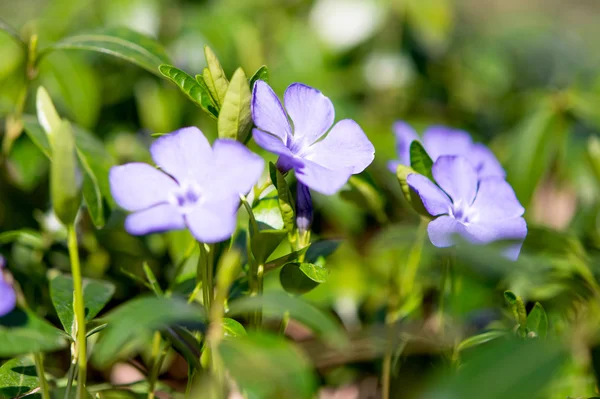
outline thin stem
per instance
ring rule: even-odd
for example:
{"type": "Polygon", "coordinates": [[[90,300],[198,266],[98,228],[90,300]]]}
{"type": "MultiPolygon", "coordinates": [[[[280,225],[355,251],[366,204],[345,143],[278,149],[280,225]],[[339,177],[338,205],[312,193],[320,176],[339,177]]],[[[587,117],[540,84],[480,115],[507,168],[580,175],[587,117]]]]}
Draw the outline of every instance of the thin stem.
{"type": "Polygon", "coordinates": [[[157,380],[161,365],[160,354],[160,349],[161,337],[160,332],[156,331],[153,336],[152,351],[151,355],[152,361],[151,369],[148,378],[148,383],[149,387],[148,390],[148,399],[155,399],[155,393],[154,393],[157,380]]]}
{"type": "Polygon", "coordinates": [[[67,384],[66,386],[64,399],[70,399],[71,397],[71,392],[73,381],[75,377],[77,369],[77,362],[73,360],[70,365],[67,375],[67,384]]]}
{"type": "Polygon", "coordinates": [[[37,374],[40,384],[40,388],[42,399],[50,399],[50,396],[47,382],[46,380],[44,367],[43,362],[43,355],[40,353],[35,353],[34,358],[36,369],[37,374]]]}
{"type": "Polygon", "coordinates": [[[77,399],[83,399],[87,397],[85,388],[86,380],[87,364],[85,312],[83,296],[82,277],[78,251],[78,245],[75,227],[72,223],[68,228],[68,248],[70,257],[74,289],[74,296],[73,303],[77,329],[77,337],[76,341],[78,366],[78,374],[77,399]]]}
{"type": "Polygon", "coordinates": [[[403,297],[408,297],[413,290],[414,284],[421,258],[422,251],[426,234],[428,221],[422,218],[417,231],[417,237],[411,249],[406,266],[400,285],[400,292],[403,297]]]}
{"type": "Polygon", "coordinates": [[[440,286],[439,303],[438,309],[440,317],[440,328],[443,335],[444,329],[444,325],[445,321],[444,318],[445,308],[447,304],[446,301],[446,291],[450,288],[451,299],[453,297],[455,289],[454,274],[453,266],[454,260],[454,255],[451,253],[445,256],[444,262],[444,266],[442,278],[440,286]]]}

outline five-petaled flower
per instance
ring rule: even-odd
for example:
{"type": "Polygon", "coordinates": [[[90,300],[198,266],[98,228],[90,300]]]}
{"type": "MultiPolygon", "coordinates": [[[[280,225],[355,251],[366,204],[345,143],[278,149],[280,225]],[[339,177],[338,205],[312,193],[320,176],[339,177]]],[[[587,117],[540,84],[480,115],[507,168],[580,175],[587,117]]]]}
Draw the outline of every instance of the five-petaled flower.
{"type": "Polygon", "coordinates": [[[225,240],[233,234],[236,224],[236,214],[240,199],[239,195],[247,193],[258,180],[264,167],[263,159],[250,151],[240,143],[232,140],[222,139],[216,140],[212,148],[203,133],[195,127],[188,127],[158,138],[152,145],[150,149],[153,160],[162,171],[143,163],[130,163],[112,168],[109,175],[111,190],[116,202],[123,208],[134,213],[127,217],[125,227],[128,232],[135,235],[178,229],[188,228],[196,239],[205,243],[213,243],[225,240]]]}
{"type": "MultiPolygon", "coordinates": [[[[471,136],[467,133],[463,131],[442,126],[430,126],[423,134],[422,142],[424,147],[428,154],[434,162],[442,155],[460,155],[466,157],[474,167],[479,178],[494,177],[505,178],[505,172],[493,153],[484,145],[480,143],[473,143],[471,136]]],[[[421,141],[419,136],[411,126],[401,120],[394,124],[393,128],[396,139],[396,147],[399,160],[389,162],[388,167],[394,174],[399,164],[410,166],[410,145],[414,140],[421,141]]]]}
{"type": "Polygon", "coordinates": [[[252,109],[253,120],[257,128],[253,130],[253,138],[259,146],[279,156],[278,165],[281,171],[295,170],[297,181],[322,194],[330,195],[336,193],[348,180],[351,175],[362,172],[374,159],[374,147],[356,122],[349,119],[341,120],[332,127],[334,120],[334,109],[331,101],[318,90],[299,83],[293,83],[287,89],[284,95],[285,111],[276,94],[265,81],[257,81],[253,88],[252,109]]]}
{"type": "Polygon", "coordinates": [[[5,258],[0,255],[0,317],[1,317],[9,313],[15,308],[16,304],[16,294],[14,288],[5,280],[3,275],[2,270],[5,265],[5,258]]]}
{"type": "Polygon", "coordinates": [[[428,224],[428,234],[431,241],[436,247],[446,247],[454,244],[453,235],[458,234],[474,244],[485,244],[500,240],[511,240],[516,241],[506,250],[505,255],[511,259],[516,259],[527,233],[527,227],[523,216],[524,210],[510,185],[501,177],[478,178],[477,171],[467,158],[460,156],[440,156],[435,162],[432,168],[432,173],[437,185],[421,174],[412,174],[407,175],[407,183],[419,196],[426,210],[436,218],[428,224]]]}

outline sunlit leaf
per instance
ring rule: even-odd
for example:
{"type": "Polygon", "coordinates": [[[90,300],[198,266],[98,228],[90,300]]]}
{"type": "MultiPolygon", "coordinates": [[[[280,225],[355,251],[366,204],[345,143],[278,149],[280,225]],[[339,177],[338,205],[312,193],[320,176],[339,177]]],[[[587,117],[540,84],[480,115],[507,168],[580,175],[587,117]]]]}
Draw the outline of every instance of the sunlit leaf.
{"type": "Polygon", "coordinates": [[[249,84],[250,90],[252,90],[254,86],[254,85],[258,80],[262,80],[268,83],[269,79],[269,72],[267,66],[263,65],[257,70],[251,78],[250,77],[249,84]]]}
{"type": "Polygon", "coordinates": [[[36,368],[32,358],[30,357],[20,357],[6,361],[0,368],[0,398],[5,399],[20,397],[39,386],[36,368]]]}
{"type": "Polygon", "coordinates": [[[224,318],[222,321],[223,330],[223,334],[225,338],[234,338],[244,336],[248,334],[242,324],[235,320],[230,318],[224,318]]]}
{"type": "Polygon", "coordinates": [[[216,101],[220,109],[224,102],[229,83],[220,63],[213,51],[207,46],[205,46],[204,51],[208,67],[204,69],[203,76],[204,81],[213,97],[216,101]]]}
{"type": "Polygon", "coordinates": [[[434,181],[433,175],[431,170],[433,165],[433,161],[427,153],[422,144],[419,141],[415,140],[410,144],[410,152],[411,168],[418,173],[423,175],[427,177],[432,181],[434,181]]]}
{"type": "Polygon", "coordinates": [[[243,143],[246,139],[252,124],[252,119],[250,109],[250,105],[251,95],[247,81],[246,75],[242,69],[238,68],[233,75],[229,84],[220,109],[218,119],[218,134],[219,138],[226,138],[239,141],[243,143]]]}
{"type": "Polygon", "coordinates": [[[295,294],[303,294],[315,288],[319,284],[325,282],[329,273],[329,270],[315,264],[303,262],[304,263],[294,263],[287,263],[281,270],[280,275],[280,281],[284,289],[288,292],[295,294]]]}
{"type": "Polygon", "coordinates": [[[534,332],[537,336],[542,338],[546,338],[548,329],[548,318],[544,309],[540,303],[536,302],[534,307],[531,311],[527,317],[526,325],[529,332],[534,332]]]}
{"type": "Polygon", "coordinates": [[[214,103],[212,97],[205,84],[203,85],[185,72],[173,66],[164,64],[166,65],[160,65],[159,70],[161,74],[177,85],[186,96],[195,104],[200,107],[216,120],[219,115],[214,103]]]}

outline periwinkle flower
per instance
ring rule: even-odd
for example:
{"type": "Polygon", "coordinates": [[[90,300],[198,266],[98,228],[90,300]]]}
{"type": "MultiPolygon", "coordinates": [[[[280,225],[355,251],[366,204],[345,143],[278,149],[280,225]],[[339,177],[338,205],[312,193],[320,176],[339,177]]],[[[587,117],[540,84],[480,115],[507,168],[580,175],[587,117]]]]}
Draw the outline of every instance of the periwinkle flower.
{"type": "Polygon", "coordinates": [[[313,213],[312,200],[309,188],[301,183],[298,183],[297,186],[296,209],[296,224],[301,235],[305,233],[305,232],[309,231],[313,221],[313,213]]]}
{"type": "Polygon", "coordinates": [[[5,259],[0,254],[0,317],[4,316],[9,313],[15,308],[17,300],[15,291],[11,284],[5,281],[2,271],[5,265],[5,259]]]}
{"type": "Polygon", "coordinates": [[[374,159],[374,147],[356,122],[349,119],[341,120],[332,127],[334,120],[334,110],[332,102],[317,89],[298,83],[293,83],[286,90],[284,96],[285,110],[274,91],[263,81],[257,81],[253,88],[252,109],[253,119],[256,127],[253,131],[253,138],[259,146],[279,156],[278,165],[281,171],[295,170],[297,180],[309,188],[326,195],[334,194],[346,183],[351,175],[362,172],[374,159]]]}
{"type": "Polygon", "coordinates": [[[466,157],[474,167],[479,178],[492,177],[505,177],[505,172],[495,156],[490,149],[480,143],[473,143],[471,136],[466,132],[460,130],[442,126],[432,126],[425,130],[422,140],[411,126],[401,120],[394,124],[393,128],[396,139],[396,147],[399,160],[389,162],[388,167],[394,174],[399,164],[410,166],[410,146],[413,140],[421,141],[428,154],[434,162],[442,155],[460,155],[466,157]]]}
{"type": "Polygon", "coordinates": [[[161,171],[145,163],[130,163],[112,168],[109,175],[111,190],[116,202],[125,210],[133,212],[125,221],[125,228],[130,234],[139,235],[170,230],[188,228],[196,239],[205,243],[213,243],[225,240],[231,236],[236,226],[236,214],[240,199],[239,194],[248,192],[259,179],[264,167],[263,159],[250,151],[239,142],[226,139],[216,139],[212,148],[203,133],[195,127],[186,127],[159,138],[151,145],[150,151],[153,159],[161,171]]]}
{"type": "Polygon", "coordinates": [[[527,227],[523,216],[524,210],[510,185],[501,177],[488,177],[479,179],[475,168],[467,158],[460,156],[440,156],[435,162],[432,168],[432,173],[437,185],[422,174],[408,174],[407,183],[419,196],[426,210],[436,218],[429,223],[427,230],[432,244],[438,247],[448,247],[454,244],[453,236],[457,233],[473,244],[486,244],[494,241],[505,240],[518,241],[506,250],[505,255],[511,259],[517,259],[523,241],[527,234],[527,227]]]}

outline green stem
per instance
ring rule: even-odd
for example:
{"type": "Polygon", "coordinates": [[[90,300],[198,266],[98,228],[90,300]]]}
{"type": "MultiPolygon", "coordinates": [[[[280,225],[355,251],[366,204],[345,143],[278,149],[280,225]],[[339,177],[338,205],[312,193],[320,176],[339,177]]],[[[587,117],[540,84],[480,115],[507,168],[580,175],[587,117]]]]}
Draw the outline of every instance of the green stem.
{"type": "Polygon", "coordinates": [[[450,288],[450,296],[449,300],[453,298],[455,292],[454,259],[454,253],[450,253],[445,256],[443,273],[440,288],[439,304],[438,309],[440,316],[440,324],[441,332],[444,332],[445,315],[446,299],[446,291],[450,288]]]}
{"type": "Polygon", "coordinates": [[[40,388],[42,399],[50,399],[50,396],[47,382],[46,380],[44,367],[43,362],[43,355],[40,353],[35,353],[34,358],[36,369],[37,374],[40,384],[40,388]]]}
{"type": "Polygon", "coordinates": [[[153,336],[152,353],[151,355],[152,361],[151,369],[148,378],[148,399],[155,399],[155,388],[158,377],[162,363],[161,359],[160,350],[161,337],[160,332],[156,331],[153,336]]]}
{"type": "Polygon", "coordinates": [[[85,388],[87,367],[86,335],[85,312],[83,296],[82,277],[78,251],[78,245],[75,227],[72,223],[68,228],[68,248],[70,257],[73,280],[74,292],[73,304],[77,329],[76,345],[77,349],[78,370],[77,399],[83,399],[87,397],[85,388]]]}
{"type": "Polygon", "coordinates": [[[67,374],[67,384],[66,386],[64,399],[70,399],[71,397],[71,392],[73,381],[74,380],[77,368],[77,364],[76,361],[72,360],[67,374]]]}

